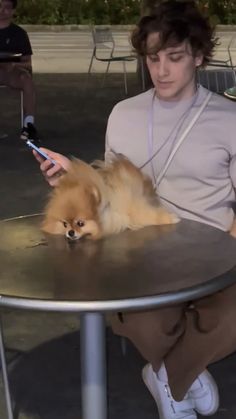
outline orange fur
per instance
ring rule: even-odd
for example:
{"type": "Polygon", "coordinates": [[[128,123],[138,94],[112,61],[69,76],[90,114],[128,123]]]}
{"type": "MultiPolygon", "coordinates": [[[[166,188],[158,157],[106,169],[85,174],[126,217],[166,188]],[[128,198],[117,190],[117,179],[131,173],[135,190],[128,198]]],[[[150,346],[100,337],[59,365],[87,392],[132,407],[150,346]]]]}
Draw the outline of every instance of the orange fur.
{"type": "Polygon", "coordinates": [[[74,159],[68,172],[61,179],[58,186],[53,190],[47,206],[42,228],[45,232],[56,234],[62,234],[73,240],[86,236],[92,239],[96,239],[109,234],[118,233],[126,229],[134,230],[150,225],[171,224],[180,221],[175,215],[170,213],[160,205],[150,178],[145,175],[127,159],[122,156],[118,156],[110,163],[105,163],[101,161],[95,161],[97,168],[82,161],[74,159]]]}

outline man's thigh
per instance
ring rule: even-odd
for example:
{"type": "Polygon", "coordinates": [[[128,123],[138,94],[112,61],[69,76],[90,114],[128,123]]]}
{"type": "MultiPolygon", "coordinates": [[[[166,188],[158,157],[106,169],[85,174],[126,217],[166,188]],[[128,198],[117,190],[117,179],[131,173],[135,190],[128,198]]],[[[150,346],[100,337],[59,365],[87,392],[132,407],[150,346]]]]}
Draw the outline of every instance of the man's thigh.
{"type": "Polygon", "coordinates": [[[15,67],[11,69],[7,68],[0,68],[0,85],[4,85],[15,89],[22,89],[24,81],[22,76],[26,73],[26,70],[15,67]]]}
{"type": "Polygon", "coordinates": [[[208,332],[221,325],[226,327],[225,333],[227,329],[227,325],[234,325],[236,321],[236,284],[235,284],[221,291],[207,297],[201,299],[194,302],[194,309],[198,314],[198,326],[201,331],[208,332]]]}
{"type": "Polygon", "coordinates": [[[6,70],[2,68],[0,68],[0,85],[4,85],[8,86],[9,82],[9,79],[8,74],[6,70]]]}

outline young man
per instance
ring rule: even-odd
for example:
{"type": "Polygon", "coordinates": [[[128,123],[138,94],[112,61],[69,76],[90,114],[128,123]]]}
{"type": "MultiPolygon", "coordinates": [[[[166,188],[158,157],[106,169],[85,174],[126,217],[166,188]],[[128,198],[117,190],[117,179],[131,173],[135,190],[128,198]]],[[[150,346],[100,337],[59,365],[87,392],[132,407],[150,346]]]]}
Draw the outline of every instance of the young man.
{"type": "Polygon", "coordinates": [[[38,139],[37,131],[34,124],[35,102],[35,94],[32,76],[32,61],[31,63],[32,49],[27,33],[20,27],[12,22],[13,17],[17,4],[17,0],[1,0],[0,7],[0,52],[11,53],[19,53],[23,55],[20,58],[19,62],[4,62],[0,61],[0,85],[5,85],[15,89],[20,89],[23,91],[24,113],[24,125],[21,132],[20,138],[23,140],[32,139],[35,143],[38,139]]]}
{"type": "MultiPolygon", "coordinates": [[[[230,231],[234,218],[233,204],[235,200],[236,174],[236,123],[235,118],[236,104],[195,84],[197,67],[206,65],[212,55],[215,41],[212,30],[207,20],[200,13],[194,1],[180,1],[168,0],[159,5],[152,16],[143,17],[132,36],[132,43],[138,53],[145,56],[154,88],[133,98],[117,103],[109,117],[106,140],[106,159],[110,152],[122,153],[149,175],[157,186],[162,203],[181,217],[208,224],[225,231],[230,231]],[[177,145],[179,146],[170,163],[165,166],[177,145]]],[[[209,364],[225,357],[236,349],[236,285],[214,295],[187,304],[144,312],[128,313],[114,317],[112,326],[115,333],[128,337],[148,362],[141,374],[157,405],[160,419],[196,419],[198,413],[204,416],[212,415],[218,409],[219,401],[217,386],[213,378],[206,369],[209,364]]],[[[53,167],[35,154],[45,177],[52,186],[56,186],[62,169],[67,170],[71,162],[65,157],[47,150],[45,151],[59,163],[53,167]]]]}

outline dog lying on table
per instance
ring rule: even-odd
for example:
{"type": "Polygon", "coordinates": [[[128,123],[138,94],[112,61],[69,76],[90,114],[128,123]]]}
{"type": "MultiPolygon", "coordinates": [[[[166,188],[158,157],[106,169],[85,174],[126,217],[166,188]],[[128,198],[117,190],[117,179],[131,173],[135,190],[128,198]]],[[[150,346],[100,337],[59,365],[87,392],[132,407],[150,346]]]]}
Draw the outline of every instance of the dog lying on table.
{"type": "Polygon", "coordinates": [[[109,163],[97,160],[92,166],[78,159],[72,159],[69,171],[61,177],[59,184],[52,192],[45,210],[45,215],[42,225],[42,230],[48,233],[64,235],[71,240],[75,240],[85,237],[91,239],[98,239],[104,236],[120,232],[126,229],[136,230],[146,226],[178,223],[178,217],[161,206],[150,178],[141,172],[138,168],[122,155],[118,155],[109,163]]]}

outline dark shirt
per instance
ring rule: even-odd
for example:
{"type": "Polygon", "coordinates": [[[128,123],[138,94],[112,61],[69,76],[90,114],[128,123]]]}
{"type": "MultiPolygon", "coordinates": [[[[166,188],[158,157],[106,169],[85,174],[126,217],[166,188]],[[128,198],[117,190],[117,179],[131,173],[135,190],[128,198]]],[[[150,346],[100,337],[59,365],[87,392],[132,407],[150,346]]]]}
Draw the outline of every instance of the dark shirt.
{"type": "Polygon", "coordinates": [[[32,50],[28,35],[26,31],[24,29],[17,25],[13,23],[11,23],[8,27],[1,29],[0,30],[0,52],[5,52],[20,53],[23,55],[32,55],[32,50]]]}

